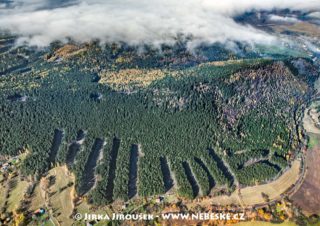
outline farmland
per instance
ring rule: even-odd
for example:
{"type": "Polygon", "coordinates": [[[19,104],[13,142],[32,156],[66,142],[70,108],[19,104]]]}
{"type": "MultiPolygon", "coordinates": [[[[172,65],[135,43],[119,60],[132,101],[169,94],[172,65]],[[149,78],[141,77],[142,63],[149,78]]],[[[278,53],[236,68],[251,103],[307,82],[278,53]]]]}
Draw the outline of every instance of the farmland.
{"type": "Polygon", "coordinates": [[[319,119],[318,115],[319,109],[319,104],[318,100],[315,100],[308,110],[305,115],[304,126],[309,137],[308,144],[308,149],[306,155],[306,172],[304,180],[297,192],[293,194],[292,198],[295,204],[302,208],[303,212],[307,215],[318,214],[320,213],[318,203],[320,202],[319,197],[319,162],[319,156],[320,151],[319,140],[319,135],[320,131],[319,126],[319,119]]]}
{"type": "MultiPolygon", "coordinates": [[[[53,216],[57,221],[61,223],[68,224],[68,222],[72,223],[72,219],[70,219],[71,214],[72,215],[74,207],[73,203],[74,193],[74,187],[72,186],[74,182],[73,176],[69,174],[65,167],[59,167],[52,169],[49,173],[47,177],[53,176],[55,179],[55,183],[51,186],[47,192],[50,192],[48,202],[52,207],[52,211],[53,216]]],[[[36,208],[42,207],[41,205],[36,208]]]]}
{"type": "MultiPolygon", "coordinates": [[[[306,177],[303,183],[298,191],[294,194],[292,198],[295,202],[298,205],[304,210],[307,215],[318,214],[319,214],[319,204],[318,206],[319,200],[319,183],[318,176],[319,178],[318,172],[319,166],[318,161],[319,163],[319,147],[318,145],[311,149],[310,149],[306,157],[307,165],[308,168],[307,171],[306,177]]],[[[317,136],[319,140],[319,136],[317,135],[317,136]]]]}

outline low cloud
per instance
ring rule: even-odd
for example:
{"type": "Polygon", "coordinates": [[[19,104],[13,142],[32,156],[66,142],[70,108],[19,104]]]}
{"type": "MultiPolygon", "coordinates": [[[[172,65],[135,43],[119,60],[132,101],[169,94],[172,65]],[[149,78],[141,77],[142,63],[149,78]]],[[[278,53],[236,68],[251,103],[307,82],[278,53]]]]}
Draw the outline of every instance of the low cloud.
{"type": "Polygon", "coordinates": [[[279,22],[294,23],[296,23],[300,21],[301,20],[296,19],[298,18],[286,16],[270,15],[269,18],[270,21],[279,22]]]}
{"type": "Polygon", "coordinates": [[[159,45],[163,43],[171,44],[175,42],[178,37],[192,37],[189,43],[190,47],[202,43],[227,43],[237,41],[251,44],[260,43],[269,44],[277,41],[276,37],[247,25],[239,24],[234,21],[233,17],[253,9],[258,10],[267,10],[288,8],[294,10],[311,10],[320,9],[320,4],[318,0],[282,0],[270,0],[266,1],[256,0],[137,0],[79,0],[65,1],[59,0],[55,1],[47,0],[19,0],[11,2],[5,9],[0,9],[0,29],[8,31],[19,36],[18,43],[25,43],[38,46],[47,46],[52,42],[58,40],[65,42],[70,39],[80,42],[95,40],[108,43],[113,42],[124,42],[134,45],[146,44],[159,45]]]}
{"type": "Polygon", "coordinates": [[[308,13],[308,17],[318,19],[320,19],[320,11],[318,12],[313,12],[309,14],[308,13]]]}

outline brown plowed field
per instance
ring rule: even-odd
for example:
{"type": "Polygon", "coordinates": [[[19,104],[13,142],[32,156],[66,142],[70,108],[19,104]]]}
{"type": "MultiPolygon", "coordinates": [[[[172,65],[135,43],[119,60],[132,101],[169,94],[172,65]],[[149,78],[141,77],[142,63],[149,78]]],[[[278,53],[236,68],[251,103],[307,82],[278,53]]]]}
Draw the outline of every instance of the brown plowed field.
{"type": "Polygon", "coordinates": [[[298,191],[291,197],[294,203],[301,207],[304,212],[309,215],[316,214],[320,214],[320,147],[319,142],[314,141],[320,141],[320,135],[310,134],[310,140],[314,139],[313,145],[308,151],[306,157],[306,177],[298,191]]]}

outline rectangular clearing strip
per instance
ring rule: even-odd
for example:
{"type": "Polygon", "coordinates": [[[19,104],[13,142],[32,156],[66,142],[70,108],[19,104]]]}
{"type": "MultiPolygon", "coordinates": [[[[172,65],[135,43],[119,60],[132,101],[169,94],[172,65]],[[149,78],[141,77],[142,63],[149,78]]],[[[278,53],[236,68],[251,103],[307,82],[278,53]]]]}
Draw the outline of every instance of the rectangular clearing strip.
{"type": "Polygon", "coordinates": [[[81,182],[81,186],[79,190],[79,195],[83,195],[90,191],[93,186],[94,186],[96,178],[95,177],[95,170],[100,153],[102,150],[104,146],[104,140],[97,138],[94,143],[92,149],[88,158],[85,166],[84,171],[81,182]]]}

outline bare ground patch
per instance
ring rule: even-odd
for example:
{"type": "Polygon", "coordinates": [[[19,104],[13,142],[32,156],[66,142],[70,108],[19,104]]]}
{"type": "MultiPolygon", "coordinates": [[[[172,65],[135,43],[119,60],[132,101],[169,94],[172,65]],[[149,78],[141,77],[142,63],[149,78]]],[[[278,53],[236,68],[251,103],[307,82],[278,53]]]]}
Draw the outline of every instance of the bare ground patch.
{"type": "MultiPolygon", "coordinates": [[[[292,197],[293,202],[297,205],[301,207],[304,212],[308,215],[315,214],[320,214],[320,169],[320,146],[317,142],[313,148],[307,150],[306,159],[306,175],[304,181],[300,187],[300,188],[292,197]]],[[[317,135],[313,134],[312,136],[317,136],[312,138],[319,140],[320,136],[318,133],[317,135]]]]}

